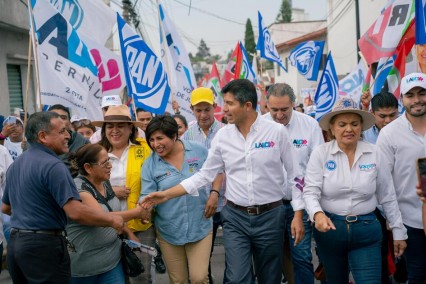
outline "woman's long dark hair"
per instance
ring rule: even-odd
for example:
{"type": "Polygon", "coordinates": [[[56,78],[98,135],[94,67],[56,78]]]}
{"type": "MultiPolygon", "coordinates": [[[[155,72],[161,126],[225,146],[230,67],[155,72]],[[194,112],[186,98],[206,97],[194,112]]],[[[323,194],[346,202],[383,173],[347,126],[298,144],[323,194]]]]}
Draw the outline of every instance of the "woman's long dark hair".
{"type": "Polygon", "coordinates": [[[88,175],[88,174],[84,168],[84,164],[88,163],[91,164],[98,163],[99,153],[105,148],[98,144],[86,144],[78,149],[76,153],[71,154],[69,158],[71,166],[70,165],[72,172],[77,172],[82,175],[88,175]]]}
{"type": "MultiPolygon", "coordinates": [[[[108,151],[106,152],[111,152],[113,147],[111,143],[108,140],[106,136],[105,130],[106,126],[107,123],[104,123],[102,127],[101,134],[101,139],[99,143],[102,146],[108,151]]],[[[129,137],[129,141],[134,144],[139,145],[140,145],[140,142],[135,139],[138,137],[138,130],[136,126],[130,123],[132,127],[132,129],[131,133],[129,137]]]]}

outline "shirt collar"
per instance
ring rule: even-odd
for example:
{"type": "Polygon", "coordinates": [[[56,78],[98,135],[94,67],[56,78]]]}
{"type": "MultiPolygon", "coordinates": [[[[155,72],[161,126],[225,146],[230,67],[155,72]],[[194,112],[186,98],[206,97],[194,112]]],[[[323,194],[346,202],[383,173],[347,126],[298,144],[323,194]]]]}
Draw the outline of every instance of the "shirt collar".
{"type": "Polygon", "coordinates": [[[257,116],[255,121],[254,122],[251,126],[250,128],[250,132],[253,131],[257,131],[259,129],[261,122],[264,118],[258,113],[256,113],[257,116]]]}
{"type": "MultiPolygon", "coordinates": [[[[370,144],[362,141],[360,140],[357,145],[356,154],[355,153],[356,157],[358,153],[369,153],[373,151],[373,145],[370,144]]],[[[337,142],[334,138],[331,143],[333,143],[331,149],[331,154],[335,154],[338,152],[343,152],[339,147],[337,142]]]]}
{"type": "MultiPolygon", "coordinates": [[[[214,121],[210,127],[208,133],[210,133],[214,131],[219,125],[219,121],[217,121],[214,117],[214,121]]],[[[197,122],[198,131],[199,130],[201,132],[203,132],[203,130],[198,124],[197,122]]]]}
{"type": "Polygon", "coordinates": [[[59,156],[51,149],[37,142],[32,142],[34,143],[30,143],[32,149],[37,149],[54,156],[57,157],[59,156]]]}
{"type": "Polygon", "coordinates": [[[406,112],[403,113],[405,114],[401,115],[401,118],[406,124],[410,130],[414,132],[414,130],[411,123],[406,116],[406,112]]]}

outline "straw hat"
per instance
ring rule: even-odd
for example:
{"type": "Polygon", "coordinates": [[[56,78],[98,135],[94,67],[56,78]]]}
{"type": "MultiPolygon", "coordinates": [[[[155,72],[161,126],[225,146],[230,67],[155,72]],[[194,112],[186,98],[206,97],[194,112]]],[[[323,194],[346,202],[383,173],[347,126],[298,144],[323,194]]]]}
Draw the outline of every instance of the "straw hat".
{"type": "Polygon", "coordinates": [[[320,127],[327,132],[330,128],[330,122],[333,117],[339,114],[348,113],[354,113],[360,115],[362,118],[362,130],[364,131],[372,127],[375,123],[375,117],[371,113],[366,111],[360,110],[355,102],[351,99],[347,97],[339,98],[333,107],[331,112],[323,116],[322,117],[319,122],[320,127]]]}
{"type": "Polygon", "coordinates": [[[92,121],[92,125],[99,127],[102,127],[104,123],[119,123],[126,122],[131,123],[137,127],[141,127],[142,123],[137,121],[133,121],[132,122],[129,108],[125,105],[121,105],[117,106],[110,106],[105,114],[104,119],[103,121],[92,121]]]}

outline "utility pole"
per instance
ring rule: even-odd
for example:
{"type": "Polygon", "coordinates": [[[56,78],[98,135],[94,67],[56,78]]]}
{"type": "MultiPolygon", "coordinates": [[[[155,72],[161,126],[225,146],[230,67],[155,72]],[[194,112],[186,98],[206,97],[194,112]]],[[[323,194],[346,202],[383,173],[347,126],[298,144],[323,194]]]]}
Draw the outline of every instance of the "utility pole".
{"type": "Polygon", "coordinates": [[[360,51],[358,43],[358,38],[359,40],[361,36],[360,33],[360,25],[359,8],[359,0],[355,0],[355,4],[356,20],[356,40],[357,54],[358,62],[361,59],[359,53],[360,51]]]}

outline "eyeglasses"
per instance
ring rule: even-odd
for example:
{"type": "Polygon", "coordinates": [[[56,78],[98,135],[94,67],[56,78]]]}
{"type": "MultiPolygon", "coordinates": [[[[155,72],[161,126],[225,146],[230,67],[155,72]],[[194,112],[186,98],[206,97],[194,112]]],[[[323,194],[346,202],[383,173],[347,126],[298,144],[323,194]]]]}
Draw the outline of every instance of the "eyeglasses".
{"type": "Polygon", "coordinates": [[[71,124],[76,128],[79,128],[83,126],[87,126],[91,124],[91,121],[88,119],[81,119],[83,120],[76,121],[71,124]]]}
{"type": "Polygon", "coordinates": [[[100,167],[105,169],[106,168],[109,166],[111,166],[111,162],[109,158],[103,162],[99,163],[89,163],[92,165],[96,165],[100,167]]]}

